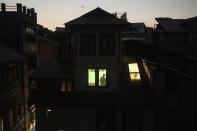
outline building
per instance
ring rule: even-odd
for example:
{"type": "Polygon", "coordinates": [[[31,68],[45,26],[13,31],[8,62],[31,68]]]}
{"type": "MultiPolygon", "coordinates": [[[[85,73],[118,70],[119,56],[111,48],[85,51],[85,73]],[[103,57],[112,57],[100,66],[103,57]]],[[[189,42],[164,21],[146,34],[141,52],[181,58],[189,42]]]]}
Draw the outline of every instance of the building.
{"type": "Polygon", "coordinates": [[[38,40],[38,54],[39,64],[44,63],[51,60],[55,60],[57,59],[58,51],[58,46],[57,37],[56,33],[40,25],[39,24],[37,28],[38,40]]]}
{"type": "Polygon", "coordinates": [[[133,40],[128,40],[124,41],[124,55],[128,57],[138,56],[138,58],[143,60],[143,64],[145,68],[146,73],[150,81],[153,92],[152,96],[154,99],[154,103],[155,105],[151,107],[153,111],[152,117],[154,120],[153,124],[154,130],[180,130],[184,131],[188,130],[193,131],[197,129],[196,124],[196,116],[197,112],[195,111],[197,106],[195,102],[196,98],[196,82],[197,78],[196,61],[197,56],[196,53],[196,42],[195,31],[196,23],[194,22],[196,18],[194,16],[193,18],[185,19],[184,20],[167,18],[157,18],[158,23],[157,28],[154,29],[152,33],[152,42],[146,43],[141,41],[133,40]],[[193,27],[193,29],[189,28],[187,27],[193,27]],[[192,20],[193,22],[189,21],[192,20]]]}
{"type": "Polygon", "coordinates": [[[37,54],[38,56],[37,47],[37,36],[36,31],[37,19],[37,15],[33,8],[29,9],[19,3],[14,6],[7,6],[3,3],[1,3],[0,20],[0,32],[1,52],[0,50],[1,56],[1,74],[2,78],[1,81],[1,98],[0,107],[1,126],[3,131],[11,131],[29,130],[34,124],[33,118],[31,122],[30,121],[31,115],[34,109],[33,105],[28,105],[29,91],[29,73],[33,71],[33,70],[37,65],[37,54]]]}
{"type": "Polygon", "coordinates": [[[25,107],[23,81],[24,77],[23,70],[23,61],[25,58],[21,54],[14,50],[10,48],[4,43],[0,43],[0,108],[0,127],[1,131],[22,130],[26,129],[25,128],[24,123],[25,125],[25,107]]]}
{"type": "Polygon", "coordinates": [[[30,102],[36,105],[36,122],[40,124],[36,124],[36,130],[61,131],[89,130],[94,131],[110,131],[115,130],[119,131],[126,130],[153,130],[153,119],[148,117],[152,111],[148,108],[154,104],[151,95],[151,91],[150,84],[145,73],[145,69],[141,60],[136,56],[126,58],[122,56],[122,51],[121,32],[126,31],[131,29],[131,23],[116,17],[100,8],[97,8],[69,22],[65,23],[65,34],[66,38],[65,49],[61,55],[65,57],[59,61],[53,61],[42,64],[31,74],[32,83],[36,85],[31,91],[30,98],[30,102]]]}

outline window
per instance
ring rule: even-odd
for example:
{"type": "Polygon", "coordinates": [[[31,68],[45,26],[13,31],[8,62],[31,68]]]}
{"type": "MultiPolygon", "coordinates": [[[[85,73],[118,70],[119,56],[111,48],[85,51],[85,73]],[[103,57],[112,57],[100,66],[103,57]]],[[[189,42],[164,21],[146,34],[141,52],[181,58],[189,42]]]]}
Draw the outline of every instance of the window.
{"type": "Polygon", "coordinates": [[[9,112],[9,121],[12,122],[13,120],[13,111],[11,109],[9,112]]]}
{"type": "Polygon", "coordinates": [[[72,81],[68,81],[62,80],[61,85],[61,92],[63,93],[67,92],[71,92],[71,87],[72,89],[71,82],[72,81]]]}
{"type": "Polygon", "coordinates": [[[88,69],[88,86],[95,86],[96,82],[95,71],[95,69],[88,69]]]}
{"type": "Polygon", "coordinates": [[[9,113],[9,125],[11,129],[13,126],[13,110],[10,110],[9,113]]]}
{"type": "Polygon", "coordinates": [[[0,117],[0,131],[4,131],[4,123],[3,118],[0,117]]]}
{"type": "Polygon", "coordinates": [[[52,111],[52,109],[51,108],[47,108],[46,110],[46,114],[47,118],[52,111]]]}
{"type": "Polygon", "coordinates": [[[97,86],[102,87],[106,87],[106,81],[107,73],[106,69],[88,69],[88,86],[93,87],[97,86]]]}
{"type": "Polygon", "coordinates": [[[17,64],[15,63],[11,63],[13,64],[7,64],[8,78],[9,83],[10,82],[14,81],[18,79],[18,75],[17,64]]]}
{"type": "Polygon", "coordinates": [[[61,93],[62,92],[66,92],[66,90],[65,81],[62,81],[61,93]]]}
{"type": "Polygon", "coordinates": [[[80,37],[80,55],[85,56],[95,56],[96,54],[96,34],[81,34],[80,37]]]}
{"type": "Polygon", "coordinates": [[[31,43],[35,42],[36,38],[35,32],[33,28],[27,27],[25,32],[26,42],[30,42],[28,43],[32,42],[31,43]]]}
{"type": "Polygon", "coordinates": [[[106,69],[99,69],[99,86],[106,86],[106,69]]]}
{"type": "Polygon", "coordinates": [[[99,55],[104,56],[113,56],[115,55],[116,47],[115,34],[100,34],[99,44],[100,42],[99,48],[100,46],[99,51],[99,55]]]}
{"type": "Polygon", "coordinates": [[[129,66],[130,78],[132,80],[140,80],[140,78],[141,80],[140,75],[138,67],[138,64],[137,63],[133,63],[128,65],[129,66]]]}

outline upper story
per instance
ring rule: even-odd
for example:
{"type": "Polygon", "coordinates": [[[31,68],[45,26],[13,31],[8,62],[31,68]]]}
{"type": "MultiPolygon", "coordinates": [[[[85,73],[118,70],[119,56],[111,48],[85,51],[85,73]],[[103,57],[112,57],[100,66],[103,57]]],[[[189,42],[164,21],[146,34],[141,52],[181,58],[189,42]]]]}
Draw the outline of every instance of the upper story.
{"type": "Polygon", "coordinates": [[[37,21],[37,14],[33,8],[29,9],[25,8],[27,7],[19,3],[16,4],[16,6],[7,6],[6,4],[2,3],[1,2],[0,19],[0,39],[6,43],[10,45],[9,46],[15,49],[19,52],[23,54],[31,54],[36,52],[37,48],[37,37],[36,33],[37,21]]]}
{"type": "Polygon", "coordinates": [[[100,8],[97,8],[73,20],[66,23],[65,24],[65,30],[67,33],[67,43],[66,41],[67,46],[73,47],[72,48],[74,61],[76,62],[85,61],[93,62],[97,61],[102,62],[104,59],[105,63],[107,60],[110,61],[118,61],[120,57],[120,44],[121,42],[120,37],[120,33],[125,30],[130,29],[131,29],[131,23],[130,23],[125,20],[118,18],[113,14],[111,14],[105,11],[100,8]]]}

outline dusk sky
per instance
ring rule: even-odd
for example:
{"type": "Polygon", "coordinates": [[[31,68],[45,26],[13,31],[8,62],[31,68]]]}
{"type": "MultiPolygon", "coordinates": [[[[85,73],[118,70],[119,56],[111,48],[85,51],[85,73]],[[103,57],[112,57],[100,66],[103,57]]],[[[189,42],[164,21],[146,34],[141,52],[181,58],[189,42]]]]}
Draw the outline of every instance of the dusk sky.
{"type": "Polygon", "coordinates": [[[162,17],[183,18],[187,18],[197,16],[197,0],[1,0],[1,4],[3,2],[8,5],[14,5],[17,3],[21,3],[26,6],[30,8],[35,8],[35,10],[38,14],[38,23],[52,30],[56,27],[63,27],[64,23],[82,15],[87,12],[92,10],[97,7],[99,7],[111,13],[118,12],[127,12],[127,17],[129,22],[144,22],[148,26],[152,27],[156,23],[155,18],[158,17],[162,17]]]}

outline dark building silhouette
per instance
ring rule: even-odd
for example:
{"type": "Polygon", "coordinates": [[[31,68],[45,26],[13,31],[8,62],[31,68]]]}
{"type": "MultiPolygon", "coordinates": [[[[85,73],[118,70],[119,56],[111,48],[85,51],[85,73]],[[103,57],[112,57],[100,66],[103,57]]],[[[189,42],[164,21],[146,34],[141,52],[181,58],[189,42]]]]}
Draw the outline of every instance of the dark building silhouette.
{"type": "Polygon", "coordinates": [[[47,29],[40,25],[37,26],[38,38],[38,54],[39,64],[41,64],[51,60],[56,60],[58,55],[58,43],[60,43],[56,41],[58,41],[57,35],[58,36],[55,32],[52,31],[47,29]]]}
{"type": "Polygon", "coordinates": [[[29,9],[19,3],[14,6],[7,6],[3,3],[1,4],[0,19],[0,41],[1,45],[0,50],[0,74],[1,78],[0,87],[0,118],[1,122],[0,127],[1,131],[13,131],[18,130],[16,131],[28,130],[35,124],[33,118],[34,108],[32,105],[28,105],[29,91],[28,89],[29,83],[28,77],[30,72],[37,66],[37,54],[38,56],[37,47],[37,36],[36,31],[37,19],[37,15],[33,8],[29,9]]]}
{"type": "Polygon", "coordinates": [[[145,67],[147,75],[151,83],[152,90],[154,101],[155,106],[152,106],[152,110],[153,112],[152,117],[154,120],[153,124],[154,130],[180,130],[184,131],[189,130],[193,131],[197,129],[196,124],[196,112],[195,110],[197,105],[194,101],[196,100],[196,83],[197,77],[196,62],[196,35],[195,31],[197,23],[193,22],[197,19],[195,17],[188,19],[183,20],[179,20],[168,18],[157,18],[158,23],[157,27],[153,30],[152,35],[152,42],[145,43],[140,41],[132,40],[128,40],[124,41],[124,55],[127,57],[131,57],[134,55],[138,56],[139,59],[143,59],[143,64],[145,67]],[[193,26],[192,31],[189,27],[193,26]]]}
{"type": "Polygon", "coordinates": [[[123,31],[130,30],[132,26],[129,22],[118,18],[112,14],[105,11],[100,8],[97,8],[69,22],[65,23],[65,30],[66,42],[64,46],[66,47],[62,54],[64,57],[63,61],[52,61],[41,65],[31,74],[31,78],[38,86],[31,91],[30,102],[36,105],[36,118],[37,124],[36,129],[39,130],[95,130],[99,131],[104,130],[139,130],[152,129],[152,125],[149,124],[149,107],[152,102],[152,98],[150,96],[150,84],[146,76],[144,67],[142,65],[142,61],[135,56],[130,58],[126,63],[121,54],[121,38],[120,36],[123,31]]]}

